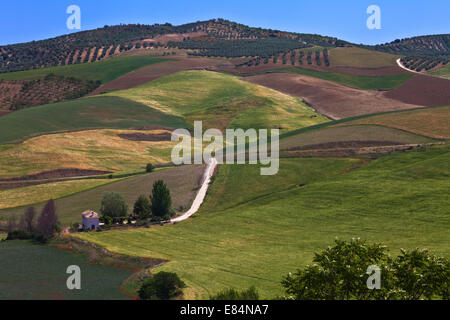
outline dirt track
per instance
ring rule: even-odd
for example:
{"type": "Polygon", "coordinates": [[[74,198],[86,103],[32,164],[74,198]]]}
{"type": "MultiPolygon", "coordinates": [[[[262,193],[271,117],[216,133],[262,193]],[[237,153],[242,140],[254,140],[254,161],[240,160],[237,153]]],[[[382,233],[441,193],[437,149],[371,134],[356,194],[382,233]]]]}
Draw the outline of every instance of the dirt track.
{"type": "Polygon", "coordinates": [[[146,83],[167,75],[186,70],[205,69],[214,69],[221,64],[228,64],[227,60],[214,59],[180,56],[174,56],[175,61],[169,61],[155,64],[144,67],[124,75],[106,84],[101,86],[91,93],[91,95],[96,95],[108,91],[129,89],[146,83]]]}
{"type": "Polygon", "coordinates": [[[420,107],[419,105],[411,104],[406,103],[392,99],[386,96],[386,92],[369,90],[361,90],[352,88],[333,82],[300,75],[284,73],[273,73],[247,77],[245,79],[246,81],[264,86],[295,96],[302,98],[319,112],[335,120],[368,114],[390,111],[410,109],[420,107]]]}

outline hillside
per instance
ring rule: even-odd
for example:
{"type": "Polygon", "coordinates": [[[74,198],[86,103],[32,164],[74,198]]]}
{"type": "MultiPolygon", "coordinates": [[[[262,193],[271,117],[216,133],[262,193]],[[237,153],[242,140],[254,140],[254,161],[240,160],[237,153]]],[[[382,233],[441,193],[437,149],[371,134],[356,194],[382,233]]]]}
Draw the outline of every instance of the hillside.
{"type": "MultiPolygon", "coordinates": [[[[221,43],[225,40],[244,41],[252,41],[256,39],[263,39],[263,41],[275,41],[275,44],[285,43],[291,48],[309,45],[325,45],[332,46],[345,44],[346,43],[335,38],[306,34],[298,34],[266,29],[253,28],[221,19],[217,19],[176,26],[170,24],[142,25],[138,24],[132,25],[107,26],[98,29],[75,33],[46,40],[4,46],[0,46],[0,73],[26,70],[38,68],[93,62],[103,60],[123,52],[158,47],[166,47],[169,42],[176,43],[186,41],[187,47],[200,50],[209,39],[215,39],[221,43]]],[[[285,50],[285,45],[279,51],[285,50]]]]}

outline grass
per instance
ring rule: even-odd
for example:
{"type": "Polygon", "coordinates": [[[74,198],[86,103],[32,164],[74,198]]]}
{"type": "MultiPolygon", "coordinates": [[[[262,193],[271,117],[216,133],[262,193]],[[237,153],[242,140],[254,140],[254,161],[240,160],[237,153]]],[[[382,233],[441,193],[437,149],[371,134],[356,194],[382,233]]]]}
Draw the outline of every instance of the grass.
{"type": "MultiPolygon", "coordinates": [[[[150,195],[154,181],[163,180],[168,185],[172,195],[173,207],[178,210],[179,206],[189,208],[196,194],[199,182],[203,174],[203,166],[193,166],[191,167],[182,167],[159,170],[151,174],[146,174],[118,180],[107,180],[111,183],[88,190],[80,190],[76,193],[70,188],[72,195],[55,200],[60,222],[66,227],[76,222],[81,223],[81,213],[89,209],[99,212],[101,203],[102,197],[105,192],[117,192],[123,195],[128,204],[131,213],[134,203],[140,195],[150,195]]],[[[0,211],[0,220],[6,220],[12,215],[21,216],[24,211],[24,207],[19,207],[17,202],[14,208],[0,211]]],[[[37,201],[32,203],[38,211],[42,210],[44,203],[37,201]]],[[[100,183],[96,180],[84,180],[87,186],[91,183],[100,183]]],[[[48,194],[43,194],[41,202],[50,198],[48,194]]]]}
{"type": "Polygon", "coordinates": [[[186,71],[170,75],[129,90],[117,91],[107,94],[111,96],[126,98],[151,107],[174,116],[184,117],[191,124],[196,120],[203,120],[205,128],[216,128],[220,129],[229,128],[277,128],[281,126],[284,131],[308,126],[328,121],[325,117],[318,114],[311,108],[305,105],[301,100],[264,87],[248,83],[235,76],[207,71],[186,71]]]}
{"type": "MultiPolygon", "coordinates": [[[[0,177],[12,177],[28,175],[59,168],[73,168],[125,173],[144,169],[147,163],[162,164],[171,162],[171,149],[177,143],[168,141],[155,142],[145,141],[133,141],[121,138],[120,134],[142,133],[142,131],[101,129],[45,135],[30,139],[22,143],[11,146],[0,152],[0,177]]],[[[145,131],[145,134],[156,134],[162,132],[160,129],[153,131],[145,131]]]]}
{"type": "Polygon", "coordinates": [[[308,76],[338,83],[347,86],[363,90],[388,90],[395,89],[413,76],[412,74],[403,74],[387,76],[362,76],[331,72],[324,72],[299,68],[282,68],[280,69],[271,70],[265,73],[282,72],[286,72],[308,76]]]}
{"type": "Polygon", "coordinates": [[[356,47],[346,47],[344,48],[334,48],[330,50],[330,59],[332,66],[342,66],[360,68],[374,68],[381,67],[396,66],[396,60],[400,57],[395,55],[394,55],[356,47]]]}
{"type": "Polygon", "coordinates": [[[14,189],[4,190],[0,190],[0,210],[10,208],[21,207],[43,202],[52,199],[56,199],[68,196],[83,191],[113,182],[115,180],[101,179],[96,180],[78,180],[58,182],[14,189]]]}
{"type": "Polygon", "coordinates": [[[447,65],[447,66],[440,68],[431,72],[430,73],[430,74],[439,76],[447,78],[450,78],[450,65],[447,65]]]}
{"type": "Polygon", "coordinates": [[[0,275],[0,300],[96,300],[100,299],[107,300],[118,300],[129,299],[120,290],[120,284],[132,275],[132,271],[98,265],[89,264],[85,257],[48,246],[34,245],[28,242],[14,241],[0,243],[0,267],[2,271],[0,275]],[[82,290],[67,290],[66,282],[69,276],[66,272],[67,267],[75,264],[81,268],[82,276],[82,290]]]}
{"type": "Polygon", "coordinates": [[[119,253],[150,257],[166,258],[171,261],[159,270],[177,272],[190,288],[186,292],[188,298],[205,298],[227,287],[243,289],[255,284],[263,298],[272,298],[283,292],[280,283],[283,276],[311,262],[314,253],[325,249],[337,237],[345,239],[360,237],[373,242],[382,242],[397,252],[399,248],[428,248],[443,256],[450,256],[448,229],[450,225],[448,190],[450,186],[450,150],[441,148],[426,151],[395,154],[375,161],[357,170],[344,174],[339,174],[359,160],[316,160],[312,159],[282,160],[280,174],[267,181],[260,177],[257,167],[222,166],[204,207],[195,219],[179,224],[162,228],[93,234],[80,234],[79,237],[119,253]],[[300,188],[299,183],[307,185],[300,188]]]}
{"type": "Polygon", "coordinates": [[[136,128],[153,125],[178,128],[188,127],[184,120],[178,117],[172,115],[168,115],[139,103],[117,97],[107,96],[99,96],[52,104],[21,110],[0,118],[0,144],[4,144],[21,141],[31,137],[41,135],[58,132],[71,131],[77,131],[96,128],[110,128],[123,129],[136,128]]]}
{"type": "Polygon", "coordinates": [[[53,74],[66,77],[74,77],[83,80],[101,81],[103,83],[107,83],[127,73],[145,66],[166,61],[169,60],[150,56],[136,56],[134,57],[115,58],[97,62],[54,67],[17,72],[0,74],[0,80],[5,80],[9,81],[14,80],[33,80],[40,79],[49,74],[53,74]]]}
{"type": "Polygon", "coordinates": [[[438,139],[450,139],[450,106],[446,106],[444,107],[439,107],[411,110],[401,112],[377,115],[347,122],[340,125],[359,125],[364,124],[379,125],[411,132],[417,134],[438,139]]]}
{"type": "Polygon", "coordinates": [[[334,142],[377,141],[384,141],[388,143],[406,144],[427,143],[431,142],[434,140],[419,135],[387,127],[372,125],[349,125],[345,124],[335,127],[328,127],[294,135],[281,140],[280,143],[280,149],[283,150],[306,146],[322,144],[334,142]]]}

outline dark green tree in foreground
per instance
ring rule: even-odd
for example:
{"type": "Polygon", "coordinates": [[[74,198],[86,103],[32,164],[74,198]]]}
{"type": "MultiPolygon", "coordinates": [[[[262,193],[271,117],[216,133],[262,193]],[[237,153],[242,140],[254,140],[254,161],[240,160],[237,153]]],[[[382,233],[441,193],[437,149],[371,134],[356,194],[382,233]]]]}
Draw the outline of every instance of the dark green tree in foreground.
{"type": "Polygon", "coordinates": [[[154,183],[152,193],[150,197],[151,201],[151,209],[153,216],[161,219],[166,220],[170,219],[172,208],[171,210],[172,203],[170,191],[164,182],[160,180],[154,183]]]}
{"type": "Polygon", "coordinates": [[[128,214],[128,206],[122,195],[112,192],[108,192],[104,194],[102,201],[100,212],[105,217],[115,218],[126,217],[128,214]]]}
{"type": "Polygon", "coordinates": [[[182,289],[186,287],[184,282],[180,279],[176,273],[160,272],[152,278],[145,281],[139,291],[139,296],[141,300],[168,300],[177,297],[182,294],[182,289]]]}
{"type": "Polygon", "coordinates": [[[216,295],[210,297],[210,300],[225,301],[255,301],[259,300],[259,294],[256,289],[255,287],[251,287],[247,290],[245,290],[240,292],[234,289],[229,289],[222,291],[216,295]]]}
{"type": "Polygon", "coordinates": [[[134,207],[133,212],[137,219],[139,220],[143,220],[148,219],[151,217],[152,213],[151,208],[151,204],[149,199],[147,196],[141,195],[137,200],[134,205],[134,207]]]}
{"type": "Polygon", "coordinates": [[[369,244],[357,238],[349,242],[336,240],[335,245],[320,253],[315,255],[314,264],[285,277],[282,284],[285,289],[289,299],[302,300],[408,300],[431,299],[449,299],[449,289],[450,267],[448,259],[435,256],[426,250],[417,249],[410,252],[402,250],[398,257],[392,258],[388,253],[387,247],[377,244],[369,244]],[[368,276],[367,271],[370,266],[377,266],[381,272],[381,290],[370,290],[367,285],[368,276]]]}
{"type": "Polygon", "coordinates": [[[58,217],[54,200],[50,200],[44,207],[41,214],[38,219],[37,224],[37,229],[38,233],[44,237],[45,239],[49,239],[53,237],[59,230],[59,226],[58,217]]]}

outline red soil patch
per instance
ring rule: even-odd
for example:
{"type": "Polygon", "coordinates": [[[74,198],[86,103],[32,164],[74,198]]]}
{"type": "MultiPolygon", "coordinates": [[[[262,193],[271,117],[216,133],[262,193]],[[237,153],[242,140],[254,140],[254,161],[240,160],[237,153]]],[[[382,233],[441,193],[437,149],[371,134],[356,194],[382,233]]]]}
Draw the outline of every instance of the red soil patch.
{"type": "Polygon", "coordinates": [[[26,181],[41,180],[50,179],[67,178],[76,177],[95,176],[99,175],[110,174],[110,171],[91,170],[75,169],[68,168],[66,169],[59,169],[42,172],[35,174],[18,177],[0,179],[0,182],[5,182],[26,181]]]}
{"type": "Polygon", "coordinates": [[[171,133],[167,133],[153,134],[136,133],[128,134],[119,134],[118,136],[123,139],[134,141],[163,141],[171,141],[171,137],[172,137],[171,133]]]}
{"type": "Polygon", "coordinates": [[[351,148],[357,148],[372,147],[389,146],[402,145],[397,142],[381,141],[346,141],[342,142],[332,142],[320,144],[304,146],[293,148],[286,151],[305,150],[324,150],[328,149],[351,148]]]}
{"type": "Polygon", "coordinates": [[[274,73],[272,74],[264,74],[245,78],[246,81],[264,86],[295,96],[302,98],[319,112],[335,120],[368,114],[399,110],[411,109],[419,107],[418,105],[409,104],[386,97],[386,92],[367,90],[361,90],[349,87],[333,82],[300,75],[284,73],[274,73]]]}
{"type": "Polygon", "coordinates": [[[97,88],[91,95],[95,95],[110,91],[130,89],[170,74],[182,71],[189,70],[214,69],[217,65],[227,63],[226,61],[219,59],[213,59],[192,57],[180,56],[174,56],[175,61],[169,61],[155,64],[144,67],[129,73],[97,88]]]}
{"type": "Polygon", "coordinates": [[[450,105],[450,80],[448,80],[441,78],[424,75],[416,75],[410,79],[396,89],[386,93],[386,96],[393,99],[399,100],[406,103],[413,103],[424,106],[441,106],[450,105]]]}

